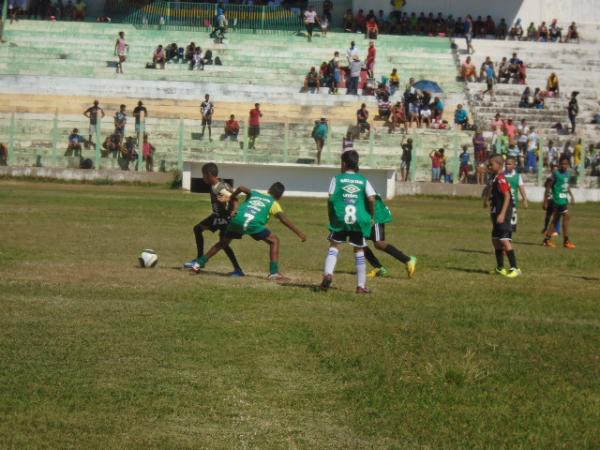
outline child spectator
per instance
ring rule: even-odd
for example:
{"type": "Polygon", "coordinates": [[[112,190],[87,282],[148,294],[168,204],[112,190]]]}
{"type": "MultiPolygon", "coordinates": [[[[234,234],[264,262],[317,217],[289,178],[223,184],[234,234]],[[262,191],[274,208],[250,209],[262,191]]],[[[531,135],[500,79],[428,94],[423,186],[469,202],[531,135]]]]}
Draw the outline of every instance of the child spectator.
{"type": "Polygon", "coordinates": [[[74,128],[68,138],[68,145],[64,155],[68,157],[73,156],[77,157],[81,156],[82,146],[84,142],[84,138],[79,134],[79,130],[76,128],[74,128]]]}
{"type": "Polygon", "coordinates": [[[204,56],[200,47],[196,47],[195,49],[190,67],[191,70],[204,70],[204,56]]]}
{"type": "Polygon", "coordinates": [[[367,21],[366,23],[367,33],[367,39],[377,39],[379,33],[379,29],[377,21],[375,17],[371,16],[367,21]]]}
{"type": "Polygon", "coordinates": [[[158,66],[162,69],[166,68],[165,67],[166,59],[166,55],[162,45],[159,45],[154,52],[152,59],[154,66],[158,66]]]}
{"type": "Polygon", "coordinates": [[[400,102],[396,102],[396,104],[392,107],[391,116],[391,125],[389,129],[389,133],[393,133],[398,125],[403,125],[404,131],[406,133],[408,133],[408,124],[404,105],[400,102]]]}
{"type": "Polygon", "coordinates": [[[148,142],[148,135],[144,133],[143,142],[143,159],[145,162],[146,172],[153,172],[153,156],[155,152],[155,148],[152,144],[148,142]]]}
{"type": "Polygon", "coordinates": [[[313,66],[308,73],[305,78],[304,87],[308,92],[319,92],[320,84],[319,75],[316,71],[315,67],[313,66]]]}
{"type": "Polygon", "coordinates": [[[553,95],[551,96],[557,97],[560,95],[559,84],[559,79],[556,73],[552,72],[547,81],[547,91],[553,95]]]}
{"type": "Polygon", "coordinates": [[[364,102],[359,109],[356,114],[357,120],[357,126],[359,135],[362,133],[366,132],[366,138],[370,137],[370,130],[371,126],[368,122],[369,114],[368,110],[366,109],[366,105],[364,102]]]}
{"type": "Polygon", "coordinates": [[[460,156],[460,162],[459,181],[467,184],[470,170],[470,156],[467,145],[463,145],[462,150],[463,150],[460,156]]]}
{"type": "Polygon", "coordinates": [[[463,105],[459,104],[456,109],[454,119],[454,123],[459,126],[464,130],[464,129],[468,128],[469,117],[467,111],[463,109],[463,105]]]}
{"type": "Polygon", "coordinates": [[[231,114],[229,120],[225,122],[224,131],[224,135],[222,135],[221,140],[226,140],[237,141],[239,133],[240,127],[239,122],[235,119],[235,115],[231,114]]]}
{"type": "MultiPolygon", "coordinates": [[[[433,150],[429,155],[432,162],[432,182],[440,182],[442,163],[443,165],[443,152],[433,150]]],[[[439,149],[442,150],[444,149],[439,149]]]]}
{"type": "Polygon", "coordinates": [[[461,75],[463,79],[467,82],[476,82],[476,70],[475,66],[472,62],[470,56],[468,56],[465,61],[461,66],[461,75]]]}
{"type": "Polygon", "coordinates": [[[400,77],[398,73],[396,68],[395,67],[389,77],[390,93],[392,97],[396,91],[400,88],[400,77]]]}

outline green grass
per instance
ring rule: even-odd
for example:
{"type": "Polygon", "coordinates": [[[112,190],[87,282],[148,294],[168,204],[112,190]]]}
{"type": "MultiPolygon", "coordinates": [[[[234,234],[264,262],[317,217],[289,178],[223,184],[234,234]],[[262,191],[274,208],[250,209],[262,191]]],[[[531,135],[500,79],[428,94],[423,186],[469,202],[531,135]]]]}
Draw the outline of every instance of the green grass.
{"type": "Polygon", "coordinates": [[[522,211],[515,245],[524,276],[513,281],[485,274],[495,264],[489,240],[490,220],[478,201],[435,198],[401,198],[390,203],[397,220],[387,229],[388,241],[419,257],[418,275],[409,281],[400,265],[381,255],[393,277],[371,281],[372,296],[355,297],[351,249],[343,249],[333,290],[323,295],[309,288],[319,282],[327,246],[324,200],[283,199],[285,211],[310,236],[305,245],[277,222],[272,228],[282,237],[282,271],[293,279],[290,287],[271,284],[264,279],[268,269],[267,246],[246,238],[234,246],[249,277],[236,281],[219,275],[230,269],[224,254],[210,262],[207,274],[193,275],[179,269],[181,262],[194,256],[192,226],[210,212],[207,198],[159,188],[128,186],[65,185],[0,181],[0,440],[2,448],[486,448],[600,448],[600,248],[597,235],[600,211],[596,204],[573,205],[572,238],[579,246],[573,251],[540,247],[542,212],[539,204],[522,211]],[[161,261],[155,270],[136,268],[137,253],[147,246],[157,250],[161,261]]]}

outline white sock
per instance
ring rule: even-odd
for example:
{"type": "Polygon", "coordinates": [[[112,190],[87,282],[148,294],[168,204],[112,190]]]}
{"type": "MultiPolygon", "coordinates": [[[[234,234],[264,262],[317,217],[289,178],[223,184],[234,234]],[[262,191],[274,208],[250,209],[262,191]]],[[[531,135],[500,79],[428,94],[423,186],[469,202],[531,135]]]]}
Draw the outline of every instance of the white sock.
{"type": "Polygon", "coordinates": [[[357,273],[357,277],[358,287],[365,288],[366,286],[366,262],[363,249],[359,251],[355,252],[356,267],[357,273]]]}
{"type": "Polygon", "coordinates": [[[325,270],[324,268],[325,275],[331,275],[335,272],[334,271],[336,265],[339,252],[338,248],[332,247],[328,248],[328,254],[325,261],[325,270]]]}

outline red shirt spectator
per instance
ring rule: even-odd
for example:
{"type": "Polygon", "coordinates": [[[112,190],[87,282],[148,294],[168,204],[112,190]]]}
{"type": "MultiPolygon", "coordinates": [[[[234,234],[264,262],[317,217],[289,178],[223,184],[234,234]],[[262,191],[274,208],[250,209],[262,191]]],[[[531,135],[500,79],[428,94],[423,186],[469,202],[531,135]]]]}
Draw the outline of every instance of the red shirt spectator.
{"type": "Polygon", "coordinates": [[[517,132],[517,128],[516,127],[513,123],[512,119],[508,119],[508,120],[504,127],[506,133],[510,140],[513,140],[516,136],[517,132]]]}
{"type": "Polygon", "coordinates": [[[255,108],[251,110],[250,111],[250,115],[249,124],[252,126],[259,126],[260,124],[260,117],[262,117],[262,113],[259,108],[255,108]]]}

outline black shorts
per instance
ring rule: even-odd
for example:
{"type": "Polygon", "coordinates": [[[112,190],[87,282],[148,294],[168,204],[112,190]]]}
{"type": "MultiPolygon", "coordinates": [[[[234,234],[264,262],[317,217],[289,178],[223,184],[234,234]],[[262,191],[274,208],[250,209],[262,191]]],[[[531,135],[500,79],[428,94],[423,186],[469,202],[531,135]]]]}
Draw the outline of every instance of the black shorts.
{"type": "Polygon", "coordinates": [[[487,85],[487,89],[489,90],[493,89],[493,86],[494,82],[492,78],[487,78],[486,81],[487,85]]]}
{"type": "Polygon", "coordinates": [[[219,230],[220,236],[222,236],[230,222],[230,218],[221,218],[214,214],[212,214],[200,222],[197,226],[201,226],[205,229],[213,233],[219,230]]]}
{"type": "Polygon", "coordinates": [[[248,135],[251,137],[256,137],[260,135],[260,126],[256,125],[250,125],[249,128],[248,135]]]}
{"type": "MultiPolygon", "coordinates": [[[[269,237],[272,233],[268,228],[264,228],[263,230],[257,233],[251,234],[250,235],[254,240],[259,241],[264,240],[269,237]]],[[[225,230],[223,236],[224,238],[231,239],[242,239],[244,234],[239,232],[229,230],[225,230]]]]}
{"type": "Polygon", "coordinates": [[[374,224],[371,230],[371,233],[369,238],[367,239],[374,242],[385,241],[385,224],[374,224]]]}
{"type": "Polygon", "coordinates": [[[306,29],[309,35],[312,35],[314,29],[315,23],[305,23],[306,29]]]}
{"type": "Polygon", "coordinates": [[[348,241],[351,246],[358,247],[362,248],[367,246],[366,240],[362,232],[358,231],[340,231],[338,232],[330,232],[327,240],[337,243],[345,243],[348,241]]]}
{"type": "Polygon", "coordinates": [[[202,126],[207,126],[205,125],[211,126],[212,122],[212,118],[202,118],[202,126]]]}
{"type": "Polygon", "coordinates": [[[491,214],[491,219],[493,224],[492,235],[492,240],[507,240],[512,241],[512,228],[510,220],[506,220],[502,223],[497,223],[497,214],[491,214]]]}
{"type": "Polygon", "coordinates": [[[553,202],[552,208],[553,206],[553,213],[558,213],[556,214],[562,215],[566,214],[569,212],[568,208],[568,204],[564,205],[558,205],[554,203],[553,202]]]}

